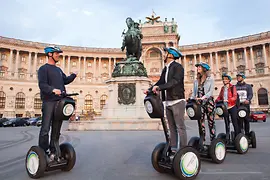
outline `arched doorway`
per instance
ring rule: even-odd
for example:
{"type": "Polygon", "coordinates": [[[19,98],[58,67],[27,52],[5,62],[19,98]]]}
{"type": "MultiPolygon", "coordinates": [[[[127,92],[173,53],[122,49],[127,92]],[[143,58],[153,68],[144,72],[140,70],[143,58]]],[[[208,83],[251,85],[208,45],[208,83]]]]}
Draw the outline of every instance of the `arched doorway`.
{"type": "Polygon", "coordinates": [[[266,89],[264,88],[260,88],[258,91],[258,101],[259,105],[268,105],[269,104],[268,99],[268,93],[266,89]]]}

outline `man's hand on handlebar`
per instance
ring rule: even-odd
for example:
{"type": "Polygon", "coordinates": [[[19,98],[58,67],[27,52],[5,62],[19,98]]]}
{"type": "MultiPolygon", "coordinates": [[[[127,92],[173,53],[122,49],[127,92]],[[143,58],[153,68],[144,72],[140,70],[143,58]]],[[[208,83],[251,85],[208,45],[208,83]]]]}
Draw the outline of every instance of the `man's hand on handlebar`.
{"type": "Polygon", "coordinates": [[[152,90],[154,93],[158,93],[158,89],[159,87],[158,86],[154,86],[152,90]]]}
{"type": "Polygon", "coordinates": [[[62,90],[57,89],[53,89],[53,93],[60,96],[62,92],[60,91],[62,90]]]}

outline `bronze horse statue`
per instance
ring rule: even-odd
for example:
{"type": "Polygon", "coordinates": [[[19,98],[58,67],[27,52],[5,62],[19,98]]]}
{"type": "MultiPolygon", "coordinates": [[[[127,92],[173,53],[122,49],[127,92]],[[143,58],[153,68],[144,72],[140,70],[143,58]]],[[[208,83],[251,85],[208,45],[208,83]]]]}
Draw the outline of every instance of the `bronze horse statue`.
{"type": "Polygon", "coordinates": [[[121,49],[123,52],[126,47],[126,53],[127,59],[131,57],[135,57],[138,61],[140,59],[142,51],[142,47],[141,40],[143,37],[143,36],[139,28],[139,24],[135,22],[129,17],[126,20],[127,28],[128,26],[128,30],[125,34],[123,31],[122,35],[124,35],[124,37],[121,49]]]}

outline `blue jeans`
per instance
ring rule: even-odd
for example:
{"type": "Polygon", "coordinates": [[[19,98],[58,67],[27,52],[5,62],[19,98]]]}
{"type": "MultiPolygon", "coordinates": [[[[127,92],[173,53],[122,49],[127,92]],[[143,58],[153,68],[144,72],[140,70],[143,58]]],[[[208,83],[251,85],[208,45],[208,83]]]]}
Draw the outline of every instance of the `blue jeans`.
{"type": "Polygon", "coordinates": [[[54,112],[57,101],[54,101],[50,102],[43,102],[42,107],[42,123],[39,136],[39,145],[45,152],[50,148],[51,150],[53,153],[55,150],[55,149],[53,145],[53,141],[59,141],[61,127],[62,125],[62,120],[55,120],[54,117],[54,112]],[[50,146],[49,148],[49,135],[50,127],[52,125],[50,146]]]}

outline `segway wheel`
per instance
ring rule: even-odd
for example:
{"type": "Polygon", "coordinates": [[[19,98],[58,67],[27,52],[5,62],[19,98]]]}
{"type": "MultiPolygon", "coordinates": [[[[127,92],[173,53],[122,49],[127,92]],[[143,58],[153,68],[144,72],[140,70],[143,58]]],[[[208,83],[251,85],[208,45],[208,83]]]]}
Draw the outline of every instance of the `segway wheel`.
{"type": "Polygon", "coordinates": [[[219,133],[217,136],[218,139],[226,140],[226,134],[224,133],[219,133]]]}
{"type": "Polygon", "coordinates": [[[237,135],[235,139],[235,145],[236,149],[239,154],[246,154],[248,151],[249,146],[247,137],[243,134],[241,133],[237,135]]]}
{"type": "Polygon", "coordinates": [[[159,165],[160,160],[162,159],[162,154],[164,149],[166,145],[166,143],[161,143],[157,145],[154,149],[152,153],[151,159],[152,165],[155,170],[160,173],[164,173],[166,172],[164,168],[159,165]]]}
{"type": "Polygon", "coordinates": [[[197,151],[199,149],[200,143],[199,145],[200,141],[200,138],[198,137],[193,137],[189,140],[188,145],[189,146],[190,146],[196,149],[197,151]]]}
{"type": "Polygon", "coordinates": [[[60,145],[61,155],[66,161],[67,159],[67,163],[65,167],[60,170],[64,171],[69,171],[74,167],[76,160],[76,154],[74,149],[72,145],[68,143],[64,143],[60,145]]]}
{"type": "Polygon", "coordinates": [[[250,134],[250,136],[252,148],[256,148],[256,136],[254,131],[251,131],[250,134]]]}
{"type": "Polygon", "coordinates": [[[218,139],[214,139],[211,143],[209,150],[209,155],[212,159],[212,161],[218,164],[224,163],[222,162],[225,160],[226,156],[226,145],[223,141],[222,139],[216,138],[218,139]]]}
{"type": "Polygon", "coordinates": [[[25,163],[26,170],[29,177],[35,179],[37,179],[43,176],[46,169],[47,164],[46,157],[45,153],[43,149],[37,146],[32,146],[27,153],[25,163]]]}
{"type": "Polygon", "coordinates": [[[201,161],[197,150],[191,147],[185,147],[181,149],[176,153],[176,154],[173,161],[173,169],[176,176],[181,180],[187,180],[187,179],[191,180],[196,178],[200,171],[201,167],[201,161]]]}

